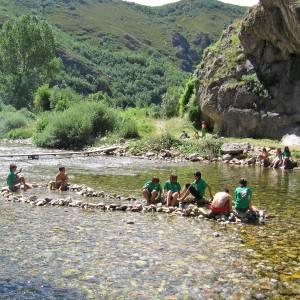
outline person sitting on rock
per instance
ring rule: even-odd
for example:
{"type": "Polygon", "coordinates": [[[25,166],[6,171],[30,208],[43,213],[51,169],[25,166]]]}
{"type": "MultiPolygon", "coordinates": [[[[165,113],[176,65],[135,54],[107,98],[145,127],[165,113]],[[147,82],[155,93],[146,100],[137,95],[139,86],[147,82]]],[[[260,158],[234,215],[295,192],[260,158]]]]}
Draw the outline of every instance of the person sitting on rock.
{"type": "Polygon", "coordinates": [[[160,200],[161,196],[162,188],[160,184],[160,181],[158,177],[153,177],[152,180],[148,180],[145,184],[142,190],[144,198],[146,199],[147,203],[147,205],[155,204],[160,200]]]}
{"type": "Polygon", "coordinates": [[[208,188],[210,195],[211,199],[213,199],[212,191],[210,186],[206,183],[206,181],[201,178],[202,176],[200,171],[196,171],[194,174],[195,180],[192,184],[186,184],[185,189],[182,194],[182,197],[177,200],[180,202],[185,202],[185,200],[190,194],[195,198],[193,202],[198,205],[204,205],[209,203],[210,202],[204,199],[206,188],[208,188]]]}
{"type": "Polygon", "coordinates": [[[189,139],[189,137],[186,131],[183,130],[179,138],[181,140],[189,139]]]}
{"type": "Polygon", "coordinates": [[[283,161],[282,160],[282,153],[281,148],[277,148],[276,153],[275,159],[273,161],[271,165],[271,167],[275,169],[280,167],[281,166],[283,161]]]}
{"type": "Polygon", "coordinates": [[[29,189],[27,188],[32,188],[32,185],[28,183],[27,184],[23,175],[21,175],[22,170],[21,168],[18,172],[17,170],[17,166],[14,164],[10,164],[9,171],[9,173],[7,177],[7,184],[10,191],[14,192],[18,191],[23,185],[24,190],[29,189]]]}
{"type": "Polygon", "coordinates": [[[201,136],[199,137],[204,138],[205,138],[207,133],[207,126],[205,121],[202,121],[201,128],[201,136]]]}
{"type": "Polygon", "coordinates": [[[178,199],[180,196],[181,186],[179,182],[176,180],[178,179],[177,175],[172,174],[170,177],[170,180],[169,180],[165,183],[163,192],[164,198],[166,202],[167,206],[174,206],[178,205],[178,199]]]}
{"type": "Polygon", "coordinates": [[[235,193],[235,209],[239,214],[239,212],[244,213],[248,211],[248,210],[256,212],[258,210],[253,206],[252,205],[252,192],[251,188],[247,186],[247,180],[243,178],[241,178],[239,182],[239,187],[236,188],[235,193]]]}
{"type": "Polygon", "coordinates": [[[67,175],[65,167],[61,166],[63,167],[59,167],[59,171],[56,176],[55,182],[50,182],[48,186],[50,191],[51,190],[66,191],[69,189],[68,180],[68,175],[67,175]]]}
{"type": "Polygon", "coordinates": [[[200,213],[205,216],[211,218],[215,217],[217,215],[229,215],[231,211],[231,200],[230,202],[231,197],[228,189],[226,187],[223,192],[220,192],[216,193],[211,204],[209,206],[209,210],[207,211],[202,208],[199,209],[200,213]]]}
{"type": "Polygon", "coordinates": [[[269,167],[271,163],[269,157],[269,153],[265,147],[262,150],[261,155],[260,153],[259,158],[261,162],[261,164],[262,166],[267,168],[268,167],[269,167]]]}
{"type": "Polygon", "coordinates": [[[283,161],[283,165],[284,169],[288,169],[291,168],[291,153],[288,146],[287,145],[284,149],[284,150],[282,154],[283,161]]]}

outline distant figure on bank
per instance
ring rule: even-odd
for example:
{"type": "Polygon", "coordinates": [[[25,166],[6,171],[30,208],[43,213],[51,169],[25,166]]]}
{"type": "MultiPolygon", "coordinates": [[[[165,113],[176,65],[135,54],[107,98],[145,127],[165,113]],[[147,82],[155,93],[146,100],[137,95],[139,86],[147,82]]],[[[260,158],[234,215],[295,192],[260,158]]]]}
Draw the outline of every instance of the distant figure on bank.
{"type": "Polygon", "coordinates": [[[235,209],[237,212],[241,212],[243,213],[248,211],[248,210],[256,212],[258,210],[253,206],[252,205],[252,192],[251,188],[247,186],[247,182],[246,179],[242,178],[239,182],[239,187],[236,188],[235,193],[235,209]]]}
{"type": "Polygon", "coordinates": [[[183,130],[179,138],[181,140],[189,139],[189,137],[186,131],[183,130]]]}
{"type": "Polygon", "coordinates": [[[48,188],[49,186],[49,190],[67,191],[69,189],[68,180],[68,175],[66,172],[66,171],[65,167],[59,167],[59,171],[56,176],[55,182],[50,182],[48,188]]]}
{"type": "Polygon", "coordinates": [[[288,169],[291,168],[291,153],[288,146],[287,145],[284,149],[283,154],[282,152],[283,165],[284,169],[288,169]]]}
{"type": "Polygon", "coordinates": [[[164,198],[166,202],[167,206],[174,206],[178,205],[178,199],[180,196],[181,186],[179,182],[177,181],[178,179],[177,175],[172,174],[170,177],[170,180],[167,181],[164,186],[163,192],[164,198]]]}
{"type": "Polygon", "coordinates": [[[202,121],[201,130],[201,136],[199,137],[204,138],[205,138],[207,133],[207,126],[205,121],[202,121]]]}
{"type": "Polygon", "coordinates": [[[213,217],[217,215],[228,215],[231,211],[231,197],[228,189],[226,187],[223,192],[220,192],[216,193],[211,204],[210,203],[208,212],[201,208],[200,209],[201,214],[207,217],[213,217]]]}
{"type": "Polygon", "coordinates": [[[282,158],[282,153],[281,148],[277,148],[276,153],[275,159],[273,161],[271,165],[271,167],[275,169],[276,168],[280,168],[278,167],[282,166],[283,161],[282,158]]]}
{"type": "Polygon", "coordinates": [[[200,137],[197,129],[195,129],[193,137],[195,140],[199,140],[200,137]]]}
{"type": "Polygon", "coordinates": [[[208,204],[210,202],[204,199],[206,188],[208,188],[210,195],[211,199],[213,199],[212,191],[210,186],[201,178],[202,176],[200,171],[196,171],[194,174],[195,181],[191,184],[186,184],[185,189],[182,194],[182,197],[177,201],[182,202],[184,202],[188,195],[190,195],[190,194],[195,198],[194,201],[195,204],[200,205],[208,204]]]}
{"type": "Polygon", "coordinates": [[[262,150],[261,154],[259,156],[260,162],[261,160],[261,165],[264,167],[269,167],[271,163],[269,157],[269,153],[265,147],[262,150]]]}
{"type": "Polygon", "coordinates": [[[29,189],[27,188],[32,188],[32,185],[28,183],[26,183],[24,176],[21,175],[22,170],[21,168],[18,172],[17,170],[17,166],[14,164],[10,164],[9,171],[9,173],[7,177],[7,184],[9,188],[12,192],[15,192],[19,190],[22,186],[23,185],[24,190],[29,189]]]}
{"type": "Polygon", "coordinates": [[[148,180],[145,184],[142,190],[144,198],[146,199],[147,203],[147,205],[154,204],[155,204],[159,201],[161,197],[162,189],[160,183],[160,181],[158,177],[153,177],[152,180],[148,180]]]}

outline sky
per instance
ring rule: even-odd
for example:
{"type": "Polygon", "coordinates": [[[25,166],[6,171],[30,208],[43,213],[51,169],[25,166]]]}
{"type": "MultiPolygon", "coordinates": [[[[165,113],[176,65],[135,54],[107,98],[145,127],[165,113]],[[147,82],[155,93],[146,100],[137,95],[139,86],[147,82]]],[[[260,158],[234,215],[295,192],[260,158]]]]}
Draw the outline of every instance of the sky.
{"type": "MultiPolygon", "coordinates": [[[[137,3],[145,5],[156,6],[174,2],[176,2],[179,0],[126,0],[128,1],[137,3]]],[[[254,5],[258,3],[258,0],[220,0],[223,2],[230,3],[243,6],[250,6],[254,5]]]]}

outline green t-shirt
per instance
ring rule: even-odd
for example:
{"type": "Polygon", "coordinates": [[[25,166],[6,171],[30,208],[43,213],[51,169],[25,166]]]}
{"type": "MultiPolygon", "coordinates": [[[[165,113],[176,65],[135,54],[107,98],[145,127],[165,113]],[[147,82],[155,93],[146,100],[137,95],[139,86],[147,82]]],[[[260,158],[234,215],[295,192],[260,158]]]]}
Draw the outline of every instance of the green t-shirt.
{"type": "Polygon", "coordinates": [[[237,187],[235,191],[235,208],[239,210],[244,210],[248,209],[250,204],[252,193],[251,188],[247,187],[237,187]]]}
{"type": "Polygon", "coordinates": [[[173,193],[180,192],[181,190],[181,185],[177,182],[173,183],[175,182],[171,182],[170,180],[166,182],[164,186],[164,190],[167,191],[172,191],[173,193]]]}
{"type": "Polygon", "coordinates": [[[205,137],[207,133],[207,129],[206,128],[202,128],[201,131],[201,137],[204,138],[205,137]]]}
{"type": "Polygon", "coordinates": [[[198,180],[193,183],[192,184],[193,187],[198,191],[202,198],[204,197],[206,188],[208,187],[208,184],[202,179],[200,179],[198,180]]]}
{"type": "Polygon", "coordinates": [[[149,193],[150,193],[154,190],[156,190],[160,194],[162,190],[161,185],[158,183],[156,184],[151,181],[153,180],[149,180],[145,183],[144,188],[146,188],[149,193]]]}
{"type": "Polygon", "coordinates": [[[291,156],[291,155],[290,151],[285,151],[282,153],[282,157],[285,158],[290,158],[291,156]]]}
{"type": "Polygon", "coordinates": [[[7,184],[10,189],[13,189],[16,181],[17,179],[17,177],[14,172],[10,171],[7,177],[7,184]]]}

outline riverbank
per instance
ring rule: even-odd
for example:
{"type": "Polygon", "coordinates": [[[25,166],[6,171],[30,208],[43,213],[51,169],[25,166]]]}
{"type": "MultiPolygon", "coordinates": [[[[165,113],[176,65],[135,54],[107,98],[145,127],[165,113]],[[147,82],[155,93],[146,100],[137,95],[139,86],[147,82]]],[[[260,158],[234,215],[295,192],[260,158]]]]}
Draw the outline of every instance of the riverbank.
{"type": "MultiPolygon", "coordinates": [[[[136,157],[142,159],[182,162],[188,161],[192,162],[215,163],[221,163],[239,166],[256,166],[260,167],[263,165],[260,158],[263,148],[266,148],[269,153],[269,157],[271,162],[275,157],[277,147],[285,147],[278,142],[270,140],[239,139],[227,138],[216,138],[212,136],[202,140],[187,140],[181,141],[174,138],[170,135],[166,134],[158,138],[126,141],[124,140],[118,143],[119,148],[111,152],[110,155],[136,157]]],[[[300,163],[300,147],[296,146],[290,147],[292,154],[292,158],[295,163],[295,169],[300,163]]],[[[104,140],[99,145],[111,145],[104,140]]]]}
{"type": "MultiPolygon", "coordinates": [[[[201,140],[179,140],[168,134],[163,135],[149,139],[131,139],[133,140],[103,138],[99,140],[96,147],[88,147],[84,151],[96,151],[104,147],[110,147],[114,146],[111,151],[107,151],[104,155],[111,155],[119,157],[131,157],[140,159],[175,162],[185,162],[220,163],[237,166],[252,166],[263,167],[260,157],[263,148],[265,147],[269,153],[271,162],[275,157],[277,147],[285,147],[277,141],[269,140],[240,139],[226,138],[216,138],[210,135],[206,138],[201,140]]],[[[292,153],[292,158],[295,163],[295,170],[299,170],[300,160],[300,146],[290,146],[292,153]]],[[[0,144],[31,145],[32,141],[30,139],[22,140],[0,140],[0,144]]],[[[59,153],[57,149],[54,150],[55,154],[59,153]]],[[[95,153],[95,155],[101,155],[101,153],[95,153]]]]}

